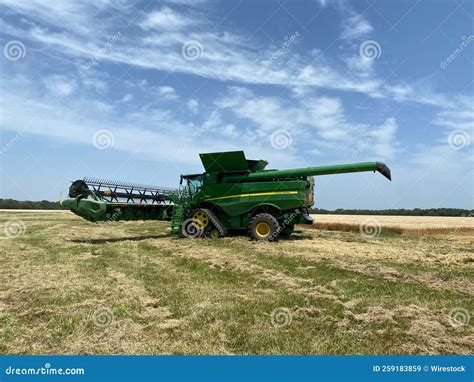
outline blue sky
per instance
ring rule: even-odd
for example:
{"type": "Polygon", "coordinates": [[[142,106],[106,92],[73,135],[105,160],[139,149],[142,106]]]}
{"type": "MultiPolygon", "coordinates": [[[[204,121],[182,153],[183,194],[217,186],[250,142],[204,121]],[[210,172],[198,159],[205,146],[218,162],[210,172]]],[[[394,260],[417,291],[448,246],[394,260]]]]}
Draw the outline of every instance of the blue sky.
{"type": "Polygon", "coordinates": [[[474,56],[473,1],[460,1],[224,1],[177,0],[173,1],[25,1],[1,0],[0,4],[1,80],[1,198],[57,200],[68,191],[69,181],[88,176],[176,187],[180,173],[201,172],[198,153],[244,149],[249,159],[269,159],[271,168],[284,168],[375,160],[384,162],[392,168],[393,182],[372,173],[317,177],[316,182],[316,206],[323,208],[420,208],[443,207],[474,208],[473,146],[474,130],[474,56]]]}

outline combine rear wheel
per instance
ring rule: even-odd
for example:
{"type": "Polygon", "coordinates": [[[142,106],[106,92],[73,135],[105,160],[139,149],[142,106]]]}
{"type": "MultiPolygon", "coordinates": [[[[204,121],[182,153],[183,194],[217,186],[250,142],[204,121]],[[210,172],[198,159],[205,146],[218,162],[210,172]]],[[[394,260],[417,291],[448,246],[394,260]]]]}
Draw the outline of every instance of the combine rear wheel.
{"type": "Polygon", "coordinates": [[[270,214],[266,213],[261,213],[253,217],[250,223],[249,228],[249,233],[252,238],[256,240],[269,241],[275,240],[278,236],[279,232],[278,233],[279,224],[277,220],[270,214]]]}

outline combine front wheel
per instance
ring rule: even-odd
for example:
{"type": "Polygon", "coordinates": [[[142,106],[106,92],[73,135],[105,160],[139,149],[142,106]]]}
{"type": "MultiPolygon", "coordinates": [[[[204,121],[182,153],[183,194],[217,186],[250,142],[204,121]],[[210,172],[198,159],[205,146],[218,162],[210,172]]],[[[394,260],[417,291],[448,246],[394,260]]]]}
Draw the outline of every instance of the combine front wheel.
{"type": "Polygon", "coordinates": [[[252,238],[256,240],[271,241],[275,240],[278,236],[279,232],[278,231],[279,226],[278,221],[270,214],[266,213],[262,213],[256,215],[251,221],[249,227],[249,233],[252,238]]]}

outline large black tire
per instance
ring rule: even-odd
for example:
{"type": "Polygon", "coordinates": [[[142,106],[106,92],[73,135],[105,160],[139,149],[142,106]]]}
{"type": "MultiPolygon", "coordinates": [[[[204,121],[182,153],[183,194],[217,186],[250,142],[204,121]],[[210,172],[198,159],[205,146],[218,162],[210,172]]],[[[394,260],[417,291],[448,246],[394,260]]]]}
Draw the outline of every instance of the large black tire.
{"type": "Polygon", "coordinates": [[[249,225],[249,234],[253,239],[263,241],[272,241],[276,240],[279,234],[279,224],[275,217],[268,213],[261,213],[254,216],[251,221],[249,225]]]}

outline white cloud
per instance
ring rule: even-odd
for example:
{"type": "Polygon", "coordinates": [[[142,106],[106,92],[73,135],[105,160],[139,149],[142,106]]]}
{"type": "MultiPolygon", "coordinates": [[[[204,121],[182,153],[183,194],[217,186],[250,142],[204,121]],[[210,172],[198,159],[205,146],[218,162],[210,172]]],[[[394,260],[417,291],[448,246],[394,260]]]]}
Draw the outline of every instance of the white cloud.
{"type": "Polygon", "coordinates": [[[197,99],[193,98],[187,102],[187,106],[190,111],[194,114],[197,114],[199,110],[199,103],[197,99]]]}
{"type": "Polygon", "coordinates": [[[358,55],[351,56],[344,59],[348,68],[352,73],[356,73],[362,77],[370,77],[373,73],[373,68],[374,60],[367,58],[357,54],[358,55]]]}
{"type": "Polygon", "coordinates": [[[342,25],[342,29],[341,38],[346,39],[358,39],[363,37],[367,35],[373,31],[373,28],[369,22],[362,15],[356,14],[351,16],[344,19],[342,25]]]}
{"type": "Polygon", "coordinates": [[[459,110],[446,110],[439,112],[436,118],[431,122],[437,125],[444,126],[450,129],[457,129],[469,131],[474,132],[474,106],[471,105],[470,109],[467,108],[459,110]]]}
{"type": "Polygon", "coordinates": [[[174,88],[170,86],[161,86],[157,88],[157,90],[159,94],[163,99],[170,100],[174,100],[178,98],[178,97],[174,88]]]}
{"type": "Polygon", "coordinates": [[[189,25],[194,24],[193,20],[189,18],[183,16],[179,13],[174,11],[167,7],[161,9],[153,12],[147,15],[145,19],[140,23],[140,26],[145,29],[154,29],[156,28],[162,30],[177,30],[189,25]]]}
{"type": "Polygon", "coordinates": [[[318,2],[322,8],[324,8],[329,4],[330,0],[318,0],[318,2]]]}
{"type": "Polygon", "coordinates": [[[133,99],[133,95],[129,93],[127,94],[123,97],[122,102],[128,102],[132,100],[133,99]]]}
{"type": "Polygon", "coordinates": [[[389,158],[389,159],[393,158],[396,152],[396,133],[398,129],[398,125],[395,118],[391,117],[386,119],[384,123],[380,126],[376,128],[375,140],[373,150],[378,158],[389,158]]]}
{"type": "Polygon", "coordinates": [[[290,131],[294,138],[315,134],[325,140],[343,141],[356,138],[362,131],[363,126],[358,124],[349,124],[346,119],[341,100],[337,98],[325,97],[305,97],[297,104],[289,104],[278,98],[258,96],[248,89],[240,87],[230,87],[227,95],[219,99],[216,103],[218,107],[230,109],[238,118],[250,120],[256,125],[258,133],[262,136],[266,135],[277,129],[284,129],[290,131]]]}
{"type": "Polygon", "coordinates": [[[74,92],[77,86],[75,79],[70,79],[64,76],[58,75],[53,75],[45,78],[45,85],[49,92],[56,96],[67,96],[74,92]]]}
{"type": "Polygon", "coordinates": [[[19,89],[17,77],[3,81],[0,85],[2,93],[2,105],[4,109],[1,130],[17,131],[21,130],[28,134],[48,137],[57,141],[78,144],[93,148],[92,137],[97,130],[104,129],[111,131],[114,137],[114,150],[128,152],[136,157],[150,159],[172,164],[176,168],[176,172],[183,171],[182,166],[196,165],[199,152],[214,152],[217,146],[221,151],[246,150],[249,157],[255,156],[270,159],[274,165],[295,166],[298,162],[290,152],[276,152],[269,144],[267,140],[257,140],[257,132],[250,130],[243,134],[229,123],[224,124],[218,111],[213,112],[201,125],[184,119],[186,115],[176,115],[165,110],[149,108],[145,110],[128,113],[121,112],[111,104],[77,97],[44,99],[39,92],[33,90],[27,99],[15,92],[19,89]],[[205,134],[196,133],[205,126],[205,134]],[[187,148],[177,154],[180,147],[187,148]],[[239,139],[228,139],[237,135],[239,139]],[[160,150],[155,149],[159,146],[160,150]]]}

